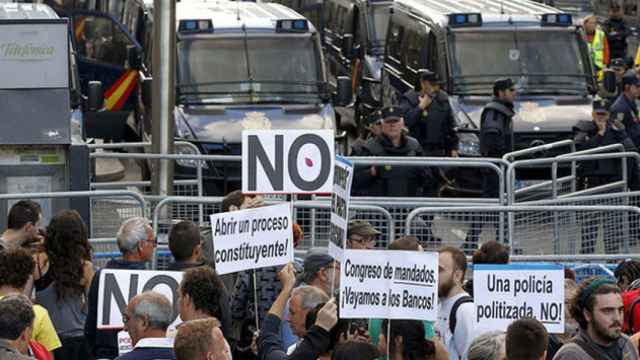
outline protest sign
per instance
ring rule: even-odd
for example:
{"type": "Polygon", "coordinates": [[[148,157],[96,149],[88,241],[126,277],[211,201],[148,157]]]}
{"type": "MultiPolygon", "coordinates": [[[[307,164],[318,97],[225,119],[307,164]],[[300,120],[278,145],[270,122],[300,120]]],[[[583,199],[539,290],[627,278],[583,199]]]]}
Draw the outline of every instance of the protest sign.
{"type": "Polygon", "coordinates": [[[340,284],[340,318],[370,318],[409,319],[435,321],[437,317],[438,259],[437,253],[408,251],[360,250],[346,250],[344,252],[343,262],[339,265],[341,270],[340,284]]]}
{"type": "Polygon", "coordinates": [[[330,130],[245,130],[242,134],[242,192],[246,194],[294,194],[331,193],[333,184],[334,142],[334,132],[330,130]]]}
{"type": "Polygon", "coordinates": [[[183,272],[165,271],[102,269],[100,272],[98,292],[98,302],[97,325],[97,329],[119,329],[124,327],[122,316],[126,311],[127,305],[132,298],[141,293],[147,291],[155,291],[164,295],[172,302],[174,310],[172,327],[179,323],[177,307],[177,298],[179,285],[182,280],[183,272]]]}
{"type": "Polygon", "coordinates": [[[293,261],[294,252],[293,247],[293,238],[291,210],[291,204],[283,202],[283,204],[211,215],[212,234],[214,253],[214,259],[216,270],[219,274],[226,274],[251,269],[280,265],[293,261]]]}
{"type": "Polygon", "coordinates": [[[341,261],[347,237],[348,223],[348,213],[353,173],[354,168],[352,162],[341,156],[336,156],[334,171],[334,181],[332,199],[332,204],[330,238],[328,249],[330,255],[336,260],[341,261]]]}
{"type": "Polygon", "coordinates": [[[474,265],[473,275],[474,297],[474,304],[476,308],[476,329],[478,333],[495,330],[505,331],[511,322],[524,317],[533,317],[540,321],[550,333],[564,333],[564,269],[561,265],[547,264],[511,264],[509,265],[474,265]]]}

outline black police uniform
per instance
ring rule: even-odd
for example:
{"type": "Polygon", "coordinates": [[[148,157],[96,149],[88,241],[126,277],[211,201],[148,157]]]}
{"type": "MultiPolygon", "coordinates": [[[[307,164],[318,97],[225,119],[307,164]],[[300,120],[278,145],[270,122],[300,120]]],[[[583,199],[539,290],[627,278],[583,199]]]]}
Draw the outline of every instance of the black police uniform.
{"type": "MultiPolygon", "coordinates": [[[[421,167],[395,166],[387,166],[376,166],[376,176],[371,175],[370,166],[356,167],[354,175],[353,191],[355,195],[366,196],[388,196],[403,197],[420,196],[425,179],[425,168],[421,167]]],[[[389,138],[383,134],[373,138],[369,139],[353,156],[383,156],[414,157],[425,156],[418,141],[414,138],[403,134],[401,144],[399,147],[394,146],[389,138]]]]}
{"type": "MultiPolygon", "coordinates": [[[[632,141],[626,134],[624,126],[620,123],[610,119],[604,134],[600,136],[596,125],[590,121],[581,121],[573,127],[575,143],[579,151],[614,144],[624,144],[626,151],[637,151],[632,141]]],[[[578,164],[579,189],[588,189],[621,180],[622,171],[619,159],[600,159],[602,160],[584,161],[578,164]]],[[[619,215],[614,214],[608,215],[583,213],[582,218],[582,236],[581,253],[594,253],[600,224],[600,218],[603,217],[604,232],[611,235],[607,238],[618,239],[623,239],[621,219],[619,215]]],[[[618,252],[620,243],[611,241],[605,241],[605,252],[609,254],[618,252]]],[[[596,100],[593,105],[594,111],[607,110],[609,104],[604,100],[596,100]]],[[[637,172],[632,169],[633,161],[628,162],[628,172],[630,177],[637,176],[637,172]]]]}
{"type": "MultiPolygon", "coordinates": [[[[480,149],[482,156],[487,157],[500,158],[505,154],[513,151],[514,145],[513,123],[512,119],[515,114],[514,109],[514,105],[501,99],[494,97],[483,109],[480,121],[480,149]]],[[[494,198],[499,197],[500,192],[498,175],[492,171],[483,171],[483,196],[489,198],[494,198]]],[[[467,250],[476,249],[482,228],[482,222],[488,219],[480,220],[476,219],[472,224],[470,230],[467,234],[464,245],[467,250]]],[[[514,86],[512,79],[499,79],[494,84],[494,89],[505,90],[514,86]]],[[[498,229],[496,226],[496,240],[498,240],[498,229]]]]}
{"type": "Polygon", "coordinates": [[[629,34],[629,32],[623,19],[614,19],[610,18],[605,21],[604,25],[604,29],[609,47],[610,55],[610,59],[623,58],[626,56],[627,47],[626,40],[629,34]]]}
{"type": "Polygon", "coordinates": [[[411,135],[419,141],[424,151],[427,156],[450,156],[452,150],[457,150],[459,141],[456,131],[456,123],[449,103],[448,96],[445,92],[441,90],[431,95],[432,101],[425,111],[419,108],[420,97],[421,93],[414,90],[410,90],[403,95],[400,101],[400,106],[405,111],[404,116],[405,123],[409,130],[411,135]]]}
{"type": "Polygon", "coordinates": [[[627,134],[631,139],[636,147],[640,147],[640,119],[638,109],[635,101],[627,98],[624,94],[620,94],[616,100],[611,106],[610,111],[612,119],[618,119],[622,116],[622,123],[624,124],[627,134]]]}

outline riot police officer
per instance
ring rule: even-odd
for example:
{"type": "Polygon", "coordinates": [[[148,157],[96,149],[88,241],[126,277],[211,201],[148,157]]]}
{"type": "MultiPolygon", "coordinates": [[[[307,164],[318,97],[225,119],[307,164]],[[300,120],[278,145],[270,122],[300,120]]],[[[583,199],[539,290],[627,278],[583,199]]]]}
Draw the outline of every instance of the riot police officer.
{"type": "Polygon", "coordinates": [[[440,89],[441,82],[437,74],[429,70],[423,70],[420,75],[420,91],[411,90],[404,94],[400,101],[400,105],[405,111],[404,118],[411,135],[418,140],[427,156],[450,156],[457,157],[459,140],[456,131],[456,123],[449,102],[447,93],[440,89]]]}
{"type": "MultiPolygon", "coordinates": [[[[636,151],[634,144],[626,134],[625,127],[619,119],[610,118],[609,103],[606,99],[598,99],[593,101],[592,122],[581,121],[574,126],[575,142],[579,149],[589,149],[614,144],[624,144],[626,151],[636,151]]],[[[580,189],[588,189],[612,183],[621,179],[621,168],[619,159],[600,159],[602,160],[585,161],[580,163],[578,170],[580,189]]],[[[582,236],[581,253],[594,253],[600,223],[598,214],[591,214],[585,213],[582,219],[582,236]]],[[[620,214],[607,214],[603,219],[605,234],[611,234],[605,240],[605,253],[616,253],[620,244],[609,239],[623,239],[623,234],[620,233],[621,226],[614,221],[620,218],[620,214]]],[[[630,176],[638,176],[632,167],[634,161],[629,161],[628,169],[630,176]]]]}
{"type": "Polygon", "coordinates": [[[611,106],[610,110],[611,114],[614,119],[620,119],[625,127],[627,133],[637,148],[640,147],[640,119],[636,101],[640,95],[640,80],[634,71],[629,71],[622,77],[623,91],[611,106]]]}
{"type": "MultiPolygon", "coordinates": [[[[353,186],[354,193],[363,196],[385,196],[408,197],[421,195],[425,177],[425,167],[414,167],[385,165],[381,166],[356,167],[353,186]]],[[[381,110],[382,124],[382,131],[380,135],[371,138],[355,152],[353,156],[383,156],[414,157],[425,156],[418,141],[404,133],[404,123],[402,111],[397,107],[388,107],[381,110]]]]}
{"type": "MultiPolygon", "coordinates": [[[[493,87],[494,98],[485,106],[482,112],[480,122],[480,148],[481,154],[485,157],[501,158],[505,154],[513,151],[514,143],[513,126],[512,119],[515,114],[514,109],[514,101],[517,94],[515,85],[511,79],[507,78],[503,78],[495,81],[493,87]]],[[[490,198],[495,198],[499,196],[499,192],[505,190],[499,189],[498,182],[498,176],[493,172],[486,172],[483,177],[483,196],[490,198]]],[[[476,248],[482,227],[482,222],[477,220],[472,223],[471,228],[465,240],[465,246],[468,250],[476,248]]]]}

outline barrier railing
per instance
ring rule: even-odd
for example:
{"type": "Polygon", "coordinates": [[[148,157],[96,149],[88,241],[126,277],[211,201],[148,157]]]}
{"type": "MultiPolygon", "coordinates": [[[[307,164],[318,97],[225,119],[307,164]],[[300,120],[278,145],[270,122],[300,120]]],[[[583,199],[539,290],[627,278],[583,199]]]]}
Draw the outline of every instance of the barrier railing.
{"type": "MultiPolygon", "coordinates": [[[[410,235],[421,229],[415,227],[415,219],[421,215],[438,216],[445,220],[460,217],[468,218],[481,215],[485,220],[487,215],[501,213],[517,214],[519,222],[510,224],[510,236],[508,243],[513,251],[517,248],[517,253],[525,251],[543,255],[568,253],[559,246],[581,242],[582,248],[581,253],[596,253],[601,242],[605,253],[629,254],[631,243],[639,236],[640,209],[633,206],[580,206],[558,205],[553,206],[535,205],[519,205],[513,206],[450,207],[434,208],[417,208],[408,215],[406,221],[406,234],[410,235]],[[555,232],[554,227],[562,219],[562,232],[555,232]],[[562,218],[553,215],[557,213],[561,213],[570,215],[562,218]]],[[[455,223],[448,223],[447,228],[454,229],[462,225],[455,223]]],[[[571,247],[568,252],[573,255],[575,247],[571,247]]],[[[498,224],[486,221],[486,225],[496,225],[498,224]]],[[[470,250],[474,247],[466,247],[470,250]]]]}
{"type": "MultiPolygon", "coordinates": [[[[160,227],[162,225],[161,214],[164,208],[170,204],[180,203],[203,204],[217,204],[222,202],[223,197],[202,197],[198,198],[188,197],[167,197],[157,203],[152,214],[154,235],[158,236],[160,227]]],[[[375,212],[382,216],[386,224],[387,234],[386,232],[387,239],[393,239],[394,235],[394,229],[393,218],[387,210],[381,207],[373,205],[350,204],[349,209],[356,211],[355,219],[358,217],[357,211],[375,212]]],[[[328,215],[331,209],[331,203],[327,201],[292,201],[294,210],[294,221],[299,223],[305,221],[305,219],[300,219],[296,210],[303,209],[324,209],[328,215]]],[[[311,229],[315,229],[310,232],[311,240],[311,247],[315,246],[319,236],[317,229],[318,224],[314,220],[311,225],[311,229]]],[[[325,237],[328,241],[329,234],[328,217],[327,215],[325,237]]],[[[152,262],[154,270],[157,268],[157,258],[155,253],[152,262]]],[[[268,204],[281,203],[281,201],[267,201],[268,204]]],[[[158,250],[167,247],[159,244],[158,250]]],[[[207,221],[200,224],[202,226],[207,226],[207,221]]]]}

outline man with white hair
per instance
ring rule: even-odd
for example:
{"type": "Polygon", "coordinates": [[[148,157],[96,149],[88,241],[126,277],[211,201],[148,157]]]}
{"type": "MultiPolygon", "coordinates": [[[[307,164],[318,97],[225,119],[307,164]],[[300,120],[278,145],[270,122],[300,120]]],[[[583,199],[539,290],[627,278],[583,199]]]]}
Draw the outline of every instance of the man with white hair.
{"type": "Polygon", "coordinates": [[[132,341],[134,348],[131,352],[125,354],[117,358],[117,360],[176,360],[173,349],[173,339],[166,336],[167,329],[174,319],[173,309],[171,303],[164,295],[152,291],[148,291],[135,296],[129,303],[126,311],[123,315],[123,321],[132,341]]]}
{"type": "MultiPolygon", "coordinates": [[[[133,217],[123,222],[116,236],[119,249],[122,254],[122,259],[110,259],[103,268],[137,270],[145,269],[147,262],[151,259],[156,246],[156,241],[151,227],[147,219],[140,217],[133,217]]],[[[89,293],[89,309],[85,325],[85,335],[96,359],[113,359],[118,356],[117,330],[97,330],[98,293],[100,274],[100,269],[93,278],[89,293]]]]}

